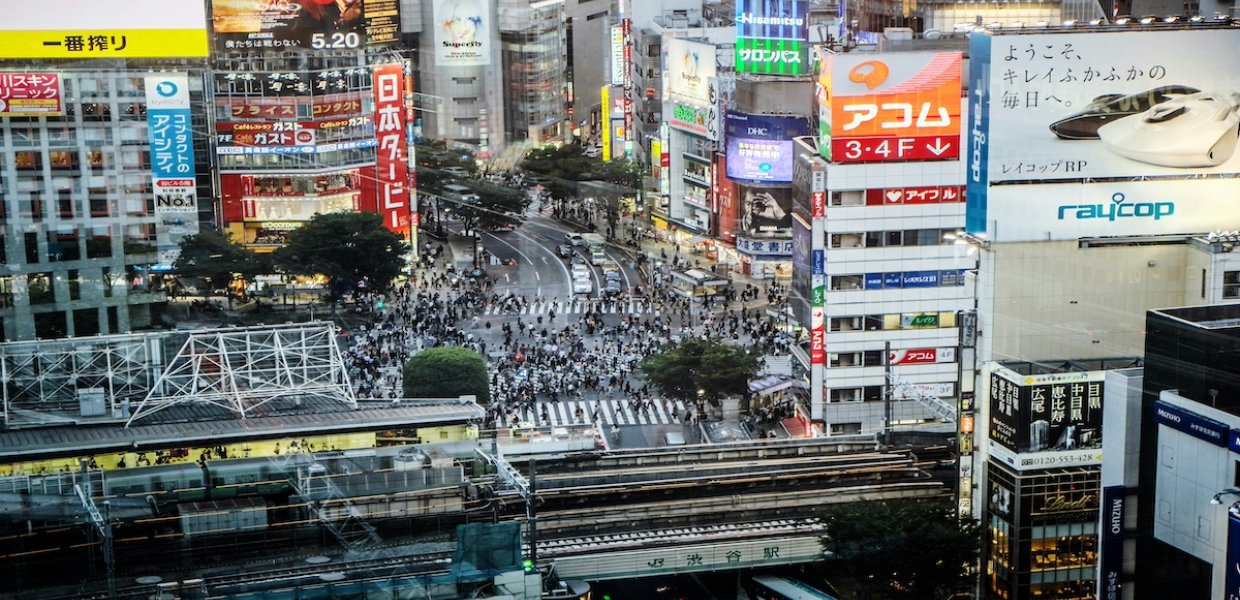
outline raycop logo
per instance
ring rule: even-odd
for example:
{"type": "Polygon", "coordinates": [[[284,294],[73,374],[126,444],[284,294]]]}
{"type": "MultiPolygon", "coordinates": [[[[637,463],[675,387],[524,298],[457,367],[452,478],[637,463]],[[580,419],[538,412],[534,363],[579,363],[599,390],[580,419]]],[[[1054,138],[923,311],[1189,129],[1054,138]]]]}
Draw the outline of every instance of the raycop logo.
{"type": "Polygon", "coordinates": [[[800,26],[804,24],[804,18],[761,16],[751,13],[742,13],[736,17],[736,24],[769,25],[800,26]]]}
{"type": "Polygon", "coordinates": [[[1114,193],[1111,199],[1111,204],[1062,205],[1058,207],[1058,220],[1065,220],[1069,214],[1077,220],[1105,219],[1112,222],[1118,219],[1131,218],[1151,218],[1157,221],[1164,217],[1173,215],[1175,211],[1175,202],[1146,202],[1126,203],[1124,193],[1114,193]]]}
{"type": "Polygon", "coordinates": [[[985,94],[984,89],[985,83],[984,81],[975,81],[976,85],[973,94],[976,98],[974,106],[974,117],[970,133],[972,140],[970,158],[970,173],[971,181],[975,183],[981,183],[984,175],[982,171],[982,157],[983,149],[987,141],[987,137],[983,127],[983,111],[985,110],[984,101],[985,94]]]}

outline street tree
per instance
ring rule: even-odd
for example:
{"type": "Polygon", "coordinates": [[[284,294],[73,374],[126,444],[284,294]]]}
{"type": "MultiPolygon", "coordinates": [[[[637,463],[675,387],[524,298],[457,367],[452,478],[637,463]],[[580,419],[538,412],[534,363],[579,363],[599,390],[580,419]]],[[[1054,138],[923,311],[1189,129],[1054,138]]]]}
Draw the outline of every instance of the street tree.
{"type": "Polygon", "coordinates": [[[981,533],[978,523],[957,518],[950,503],[939,500],[892,500],[847,503],[833,506],[821,515],[825,527],[824,548],[837,559],[840,569],[854,579],[859,591],[873,598],[931,600],[948,597],[951,593],[972,586],[971,566],[978,558],[981,546],[981,533]]]}
{"type": "Polygon", "coordinates": [[[251,280],[257,275],[271,270],[268,262],[254,253],[246,249],[227,234],[217,230],[209,229],[194,235],[188,236],[181,242],[181,252],[173,266],[174,271],[178,276],[201,278],[207,285],[207,290],[202,290],[204,296],[209,290],[226,288],[235,278],[239,277],[247,281],[251,280]]]}
{"type": "Polygon", "coordinates": [[[666,348],[663,352],[649,356],[640,363],[639,368],[646,378],[665,396],[690,402],[700,398],[716,402],[723,397],[731,395],[742,396],[746,394],[748,381],[756,375],[760,367],[761,356],[755,351],[716,340],[705,340],[690,338],[666,348]]]}
{"type": "Polygon", "coordinates": [[[407,361],[402,370],[402,386],[404,398],[451,398],[463,395],[475,395],[479,404],[487,405],[490,401],[489,378],[485,361],[479,354],[467,348],[455,347],[438,347],[425,350],[414,355],[407,361]]]}
{"type": "Polygon", "coordinates": [[[290,232],[287,244],[275,252],[275,264],[286,272],[303,275],[321,274],[329,280],[329,289],[332,299],[340,299],[350,292],[365,291],[383,292],[389,289],[393,280],[401,271],[404,259],[401,255],[409,249],[401,237],[385,228],[380,215],[366,212],[341,212],[315,215],[301,227],[290,232]]]}
{"type": "Polygon", "coordinates": [[[478,202],[444,202],[442,209],[454,214],[461,223],[465,232],[473,232],[477,227],[486,230],[508,223],[519,225],[522,221],[522,216],[530,201],[528,195],[523,191],[497,185],[485,180],[464,180],[459,183],[478,197],[478,202]]]}

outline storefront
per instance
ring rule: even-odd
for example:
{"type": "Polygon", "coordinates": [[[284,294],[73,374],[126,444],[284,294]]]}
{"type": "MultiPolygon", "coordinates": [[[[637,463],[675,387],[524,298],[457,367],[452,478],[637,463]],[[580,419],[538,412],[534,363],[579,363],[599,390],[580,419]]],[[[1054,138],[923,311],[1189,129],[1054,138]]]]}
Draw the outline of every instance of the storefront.
{"type": "Polygon", "coordinates": [[[289,232],[298,228],[315,215],[359,210],[361,191],[360,174],[358,168],[346,171],[327,174],[273,174],[269,175],[225,174],[220,175],[224,219],[232,236],[241,243],[258,252],[270,252],[286,243],[289,232]]]}
{"type": "Polygon", "coordinates": [[[755,279],[786,278],[792,278],[792,257],[793,243],[791,239],[775,238],[761,238],[737,236],[736,251],[740,263],[739,271],[748,275],[755,279]]]}
{"type": "Polygon", "coordinates": [[[715,296],[722,293],[731,282],[728,278],[719,276],[712,272],[699,269],[689,269],[684,271],[671,271],[671,283],[673,292],[684,297],[695,299],[715,296]]]}

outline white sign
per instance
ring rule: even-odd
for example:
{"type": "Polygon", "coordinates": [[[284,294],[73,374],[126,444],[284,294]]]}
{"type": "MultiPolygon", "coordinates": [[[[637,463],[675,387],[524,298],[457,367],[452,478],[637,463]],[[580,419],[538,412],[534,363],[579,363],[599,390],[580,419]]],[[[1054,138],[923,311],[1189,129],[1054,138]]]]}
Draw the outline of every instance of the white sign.
{"type": "Polygon", "coordinates": [[[611,43],[611,85],[623,85],[625,72],[624,51],[624,39],[623,28],[619,25],[614,25],[610,27],[611,43]]]}
{"type": "Polygon", "coordinates": [[[667,68],[665,72],[664,88],[670,99],[697,106],[713,106],[716,102],[716,98],[712,97],[710,82],[716,75],[716,53],[713,45],[675,38],[665,41],[667,68]]]}
{"type": "Polygon", "coordinates": [[[435,62],[437,66],[483,66],[491,64],[491,16],[486,2],[479,0],[439,0],[435,5],[432,17],[435,30],[435,62]]]}
{"type": "Polygon", "coordinates": [[[1089,237],[1207,232],[1222,229],[1240,229],[1240,180],[1233,179],[1199,179],[1020,185],[999,185],[990,187],[987,215],[989,237],[996,242],[1055,240],[1067,240],[1089,237]]]}
{"type": "Polygon", "coordinates": [[[992,443],[988,445],[990,457],[1016,470],[1029,470],[1097,465],[1102,463],[1102,451],[1098,448],[1072,451],[1054,451],[1027,453],[1018,454],[997,443],[992,443]]]}
{"type": "MultiPolygon", "coordinates": [[[[915,389],[922,394],[940,398],[951,397],[955,395],[955,384],[951,382],[942,382],[940,383],[916,384],[911,384],[907,387],[915,389]]],[[[898,399],[902,400],[910,399],[913,397],[897,389],[898,399]]]]}
{"type": "Polygon", "coordinates": [[[1236,69],[1236,57],[1240,55],[1240,32],[1230,29],[1179,31],[1133,29],[1082,34],[1002,35],[990,37],[988,129],[988,181],[1036,181],[1145,176],[1183,176],[1240,172],[1237,131],[1240,126],[1236,94],[1240,94],[1240,69],[1236,69]]]}

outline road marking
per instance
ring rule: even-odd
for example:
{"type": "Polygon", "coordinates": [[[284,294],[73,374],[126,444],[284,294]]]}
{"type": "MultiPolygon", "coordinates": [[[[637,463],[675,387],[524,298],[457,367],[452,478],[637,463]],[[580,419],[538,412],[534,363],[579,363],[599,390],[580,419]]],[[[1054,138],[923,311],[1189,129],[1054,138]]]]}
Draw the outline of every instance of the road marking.
{"type": "Polygon", "coordinates": [[[535,264],[527,255],[511,244],[507,242],[495,235],[487,231],[487,233],[490,237],[511,248],[519,255],[527,261],[531,265],[535,264]]]}

